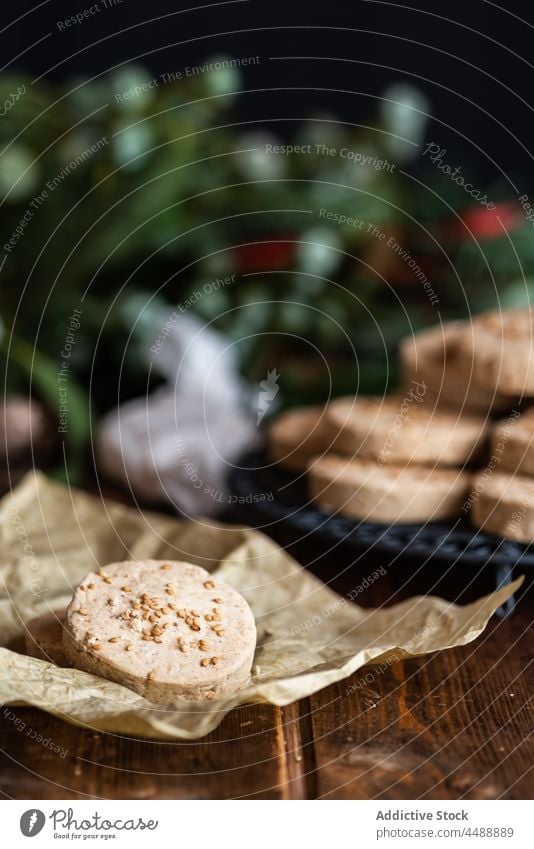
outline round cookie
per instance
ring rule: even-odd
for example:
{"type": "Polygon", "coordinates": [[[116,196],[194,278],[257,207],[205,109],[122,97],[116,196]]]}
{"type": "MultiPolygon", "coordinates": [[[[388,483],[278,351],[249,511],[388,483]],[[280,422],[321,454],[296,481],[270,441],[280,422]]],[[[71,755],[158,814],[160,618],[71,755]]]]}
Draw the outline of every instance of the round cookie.
{"type": "Polygon", "coordinates": [[[502,473],[494,473],[488,478],[482,473],[474,477],[472,484],[472,491],[475,497],[471,511],[471,519],[475,527],[490,533],[525,543],[534,542],[534,480],[517,475],[513,476],[502,473]]]}
{"type": "Polygon", "coordinates": [[[26,652],[30,656],[53,663],[61,667],[67,667],[71,665],[66,657],[63,646],[63,632],[66,616],[65,611],[52,611],[30,620],[26,623],[25,640],[26,652]]]}
{"type": "Polygon", "coordinates": [[[320,458],[309,465],[308,474],[310,496],[321,508],[329,512],[337,512],[356,519],[385,523],[399,522],[412,523],[451,518],[458,516],[468,490],[470,478],[466,473],[447,469],[435,469],[413,466],[380,465],[369,460],[351,460],[333,456],[320,458]]]}
{"type": "Polygon", "coordinates": [[[88,575],[76,591],[67,611],[67,621],[63,641],[66,655],[75,667],[107,678],[132,689],[154,703],[166,703],[182,700],[214,699],[234,692],[248,681],[255,649],[256,631],[253,614],[244,598],[221,580],[199,567],[187,563],[171,561],[142,560],[115,563],[88,575]]]}
{"type": "Polygon", "coordinates": [[[295,408],[279,415],[270,425],[267,430],[267,447],[269,456],[272,460],[289,469],[297,471],[304,471],[309,460],[313,457],[328,450],[330,446],[329,429],[325,415],[325,408],[321,406],[310,406],[312,407],[295,408]]]}
{"type": "Polygon", "coordinates": [[[534,395],[534,313],[529,309],[510,309],[501,311],[497,310],[484,313],[475,317],[468,331],[462,335],[460,346],[463,354],[471,359],[473,364],[473,377],[478,385],[508,396],[534,395]]]}
{"type": "Polygon", "coordinates": [[[477,413],[484,416],[491,411],[506,410],[510,403],[510,399],[478,384],[472,373],[472,357],[463,349],[462,340],[466,333],[470,333],[470,325],[466,322],[456,321],[434,326],[402,339],[399,345],[399,354],[403,384],[407,391],[418,382],[426,386],[426,399],[440,405],[452,407],[465,413],[477,413]]]}
{"type": "Polygon", "coordinates": [[[332,403],[327,410],[327,418],[336,436],[336,452],[347,455],[376,460],[379,464],[392,464],[415,463],[419,465],[436,465],[451,466],[464,464],[481,445],[486,435],[486,426],[484,420],[476,416],[464,415],[442,409],[435,409],[423,403],[424,389],[415,390],[410,394],[389,396],[385,398],[373,397],[342,398],[332,403]]]}
{"type": "Polygon", "coordinates": [[[499,466],[501,470],[518,473],[524,475],[534,475],[534,408],[529,408],[519,416],[515,418],[511,417],[496,422],[491,433],[491,449],[492,455],[499,458],[499,466]]]}

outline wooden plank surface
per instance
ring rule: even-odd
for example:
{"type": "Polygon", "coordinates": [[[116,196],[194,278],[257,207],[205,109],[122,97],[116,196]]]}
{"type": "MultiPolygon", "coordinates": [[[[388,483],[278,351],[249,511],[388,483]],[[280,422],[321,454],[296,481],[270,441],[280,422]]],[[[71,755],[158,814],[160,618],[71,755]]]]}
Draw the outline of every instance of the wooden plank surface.
{"type": "Polygon", "coordinates": [[[396,664],[382,671],[369,667],[351,678],[311,698],[311,714],[317,772],[317,795],[323,798],[450,799],[532,798],[533,783],[532,695],[533,691],[531,605],[526,603],[512,620],[493,622],[487,632],[473,644],[424,658],[396,664]]]}
{"type": "Polygon", "coordinates": [[[18,708],[1,709],[0,736],[2,755],[0,767],[0,791],[7,798],[51,798],[55,799],[98,798],[166,799],[173,798],[218,799],[240,796],[250,798],[286,798],[290,787],[284,754],[283,735],[280,712],[268,705],[242,707],[232,712],[215,732],[197,742],[150,742],[76,728],[37,710],[18,708]],[[42,735],[61,750],[58,755],[28,735],[28,729],[42,735]],[[25,729],[9,715],[14,714],[25,723],[25,729]]]}

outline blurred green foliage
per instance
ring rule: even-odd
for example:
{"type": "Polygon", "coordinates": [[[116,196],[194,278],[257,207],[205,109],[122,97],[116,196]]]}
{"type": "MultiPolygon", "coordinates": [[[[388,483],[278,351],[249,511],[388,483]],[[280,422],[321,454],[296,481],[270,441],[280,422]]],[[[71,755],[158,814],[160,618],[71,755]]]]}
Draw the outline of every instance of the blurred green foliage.
{"type": "Polygon", "coordinates": [[[405,86],[388,93],[370,128],[347,125],[331,116],[309,116],[290,143],[307,146],[309,152],[273,153],[268,146],[282,143],[269,128],[259,130],[236,124],[234,105],[240,82],[238,69],[229,66],[176,82],[165,82],[140,66],[130,66],[102,78],[75,80],[63,88],[0,75],[0,217],[2,233],[0,284],[0,340],[4,381],[8,392],[29,389],[43,399],[53,414],[58,415],[57,375],[73,309],[83,311],[68,360],[70,419],[68,438],[70,468],[77,472],[90,430],[91,416],[147,390],[148,365],[142,358],[139,340],[156,306],[167,305],[170,311],[215,278],[236,274],[235,283],[216,289],[191,307],[205,320],[212,321],[235,341],[244,375],[255,381],[283,361],[281,387],[284,405],[317,399],[333,392],[380,390],[395,377],[385,355],[409,329],[491,305],[497,294],[520,302],[529,290],[525,277],[534,261],[530,224],[515,222],[513,235],[483,235],[482,244],[468,237],[454,216],[466,206],[466,196],[450,181],[429,170],[425,179],[412,177],[421,150],[427,105],[420,93],[405,86]],[[407,262],[412,257],[424,270],[439,298],[439,308],[432,304],[407,262]],[[387,243],[391,237],[408,255],[403,260],[387,243]]]}

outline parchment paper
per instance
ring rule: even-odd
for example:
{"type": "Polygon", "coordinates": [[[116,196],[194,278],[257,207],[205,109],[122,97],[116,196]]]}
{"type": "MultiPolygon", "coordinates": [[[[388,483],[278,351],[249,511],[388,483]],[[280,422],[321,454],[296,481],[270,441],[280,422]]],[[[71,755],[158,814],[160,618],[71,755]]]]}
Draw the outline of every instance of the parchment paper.
{"type": "Polygon", "coordinates": [[[145,513],[49,482],[43,475],[31,473],[0,505],[0,702],[5,705],[33,705],[70,722],[95,729],[154,738],[198,738],[215,728],[233,706],[259,700],[285,705],[351,675],[358,667],[371,662],[387,663],[468,643],[480,635],[492,613],[521,585],[521,579],[463,608],[434,597],[415,597],[392,607],[369,611],[334,593],[262,534],[246,528],[203,522],[181,522],[169,517],[145,513]],[[24,634],[25,623],[38,614],[66,608],[74,588],[89,570],[113,561],[136,558],[185,559],[216,573],[245,596],[255,614],[258,630],[258,645],[251,684],[231,697],[208,703],[155,706],[127,688],[90,674],[39,660],[6,648],[24,634]]]}

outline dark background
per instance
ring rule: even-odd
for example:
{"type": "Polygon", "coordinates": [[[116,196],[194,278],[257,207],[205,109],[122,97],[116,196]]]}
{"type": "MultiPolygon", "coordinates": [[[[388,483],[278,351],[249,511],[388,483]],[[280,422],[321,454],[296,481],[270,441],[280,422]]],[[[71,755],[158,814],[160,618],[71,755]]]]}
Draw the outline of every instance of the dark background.
{"type": "Polygon", "coordinates": [[[354,123],[371,119],[378,98],[388,84],[401,79],[418,83],[430,100],[434,118],[428,132],[484,181],[492,182],[503,171],[528,192],[533,182],[532,158],[527,150],[532,130],[534,10],[530,2],[507,1],[505,9],[485,0],[462,2],[433,2],[414,0],[409,4],[362,0],[349,3],[255,0],[197,5],[194,0],[180,4],[166,0],[124,0],[106,9],[100,0],[98,13],[62,32],[56,23],[92,5],[90,1],[47,0],[40,4],[24,0],[6,5],[0,44],[5,66],[59,81],[74,75],[95,75],[135,58],[159,73],[178,70],[222,52],[238,57],[260,54],[262,62],[245,73],[246,94],[238,100],[237,118],[250,121],[281,118],[279,132],[290,136],[294,125],[283,118],[296,119],[322,110],[354,123]],[[270,57],[308,57],[273,61],[270,57]]]}

